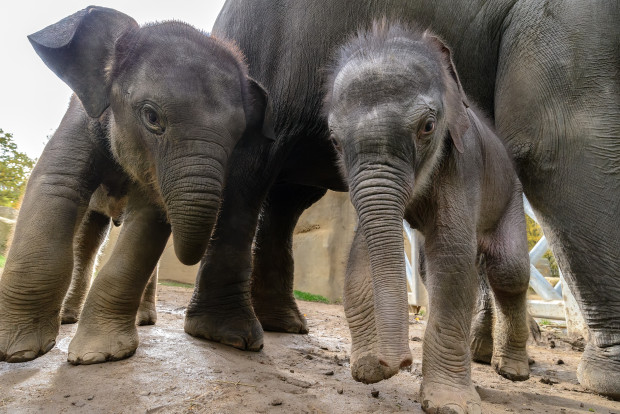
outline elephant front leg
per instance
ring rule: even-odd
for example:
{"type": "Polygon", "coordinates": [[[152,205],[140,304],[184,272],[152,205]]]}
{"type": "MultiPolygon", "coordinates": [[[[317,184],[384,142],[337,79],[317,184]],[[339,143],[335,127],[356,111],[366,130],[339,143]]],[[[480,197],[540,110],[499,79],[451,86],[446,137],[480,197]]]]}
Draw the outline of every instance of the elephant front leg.
{"type": "Polygon", "coordinates": [[[290,184],[279,184],[272,187],[264,204],[259,220],[257,233],[254,243],[252,279],[252,303],[256,314],[264,330],[304,334],[308,332],[306,322],[298,308],[293,293],[293,284],[294,268],[292,246],[294,228],[302,212],[325,194],[326,190],[312,187],[290,184]]]}
{"type": "Polygon", "coordinates": [[[66,117],[46,147],[30,178],[15,229],[13,240],[0,283],[0,361],[19,362],[31,360],[49,351],[54,346],[60,323],[60,308],[69,284],[73,265],[73,242],[76,223],[81,220],[79,205],[88,198],[92,185],[84,178],[88,173],[93,182],[97,180],[97,172],[101,167],[93,155],[91,141],[87,137],[82,124],[75,125],[69,124],[80,119],[66,117]],[[71,150],[65,147],[65,142],[71,138],[71,150]]]}
{"type": "Polygon", "coordinates": [[[74,260],[73,269],[70,287],[64,299],[61,310],[61,323],[66,324],[77,323],[89,288],[98,251],[108,232],[110,224],[110,218],[102,214],[89,209],[84,216],[80,224],[74,240],[74,260]]]}
{"type": "Polygon", "coordinates": [[[466,218],[457,224],[448,223],[426,237],[425,248],[425,255],[427,266],[427,287],[429,295],[429,318],[424,337],[422,370],[423,376],[420,392],[423,410],[430,413],[480,413],[480,398],[473,385],[471,378],[470,332],[476,294],[477,277],[475,263],[476,253],[474,231],[466,232],[466,218]],[[459,230],[463,230],[463,234],[455,234],[459,230]]]}
{"type": "Polygon", "coordinates": [[[71,198],[42,196],[38,190],[45,185],[39,177],[33,177],[29,184],[29,189],[23,203],[4,271],[0,280],[0,361],[15,362],[29,361],[47,352],[53,348],[59,330],[60,320],[59,314],[63,298],[69,285],[73,260],[72,244],[74,227],[78,217],[78,193],[71,192],[71,198]],[[59,219],[50,219],[49,212],[59,212],[59,219]]]}
{"type": "Polygon", "coordinates": [[[145,286],[154,270],[170,234],[170,227],[161,211],[156,207],[148,204],[142,200],[136,200],[130,195],[127,215],[110,259],[98,274],[88,295],[75,336],[69,346],[68,361],[73,364],[90,364],[122,359],[133,355],[138,345],[138,335],[136,327],[136,315],[145,286]]]}
{"type": "Polygon", "coordinates": [[[136,323],[141,326],[146,325],[155,325],[157,318],[156,304],[157,296],[158,270],[159,264],[157,264],[151,275],[151,276],[142,296],[136,319],[136,323]]]}

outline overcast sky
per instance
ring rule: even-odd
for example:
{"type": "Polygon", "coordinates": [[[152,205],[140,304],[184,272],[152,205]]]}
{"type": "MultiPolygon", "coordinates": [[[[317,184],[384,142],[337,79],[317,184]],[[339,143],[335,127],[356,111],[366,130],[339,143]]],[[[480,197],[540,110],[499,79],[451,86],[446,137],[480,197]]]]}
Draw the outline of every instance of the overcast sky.
{"type": "Polygon", "coordinates": [[[26,152],[31,157],[39,157],[45,140],[57,127],[68,106],[71,90],[45,66],[28,41],[26,36],[60,20],[92,4],[116,9],[133,17],[139,24],[172,19],[184,21],[204,31],[210,31],[224,0],[130,0],[109,0],[89,1],[67,0],[45,1],[19,0],[0,0],[0,129],[12,133],[20,151],[26,152]]]}

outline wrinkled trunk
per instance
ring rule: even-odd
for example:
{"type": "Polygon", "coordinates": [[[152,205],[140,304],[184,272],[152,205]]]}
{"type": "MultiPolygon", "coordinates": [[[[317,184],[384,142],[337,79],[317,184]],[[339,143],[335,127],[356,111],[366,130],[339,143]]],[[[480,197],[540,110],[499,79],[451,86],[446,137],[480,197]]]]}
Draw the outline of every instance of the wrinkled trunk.
{"type": "Polygon", "coordinates": [[[351,198],[358,214],[360,227],[366,239],[369,253],[373,286],[375,319],[380,356],[379,362],[395,374],[401,366],[410,365],[411,359],[408,344],[408,317],[406,277],[402,223],[405,205],[411,193],[410,186],[407,182],[407,175],[400,170],[383,166],[377,167],[365,168],[351,179],[351,198]]]}
{"type": "Polygon", "coordinates": [[[225,168],[225,162],[218,162],[215,158],[185,157],[171,163],[179,166],[173,169],[168,166],[165,174],[160,176],[160,182],[162,194],[172,230],[175,252],[179,260],[186,265],[193,265],[201,259],[206,249],[216,219],[223,187],[225,168]]]}

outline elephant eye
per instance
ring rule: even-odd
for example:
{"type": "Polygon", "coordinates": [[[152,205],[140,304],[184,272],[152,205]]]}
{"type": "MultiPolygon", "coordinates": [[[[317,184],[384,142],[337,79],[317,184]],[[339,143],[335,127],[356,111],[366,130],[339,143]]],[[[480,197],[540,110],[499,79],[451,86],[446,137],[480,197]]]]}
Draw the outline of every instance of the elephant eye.
{"type": "Polygon", "coordinates": [[[164,133],[166,128],[166,124],[165,119],[158,108],[151,104],[144,104],[141,109],[141,118],[144,125],[149,131],[155,134],[160,135],[164,133]]]}
{"type": "Polygon", "coordinates": [[[430,118],[425,121],[425,122],[423,127],[421,131],[420,131],[422,135],[428,135],[432,133],[435,130],[436,122],[434,118],[430,118]]]}

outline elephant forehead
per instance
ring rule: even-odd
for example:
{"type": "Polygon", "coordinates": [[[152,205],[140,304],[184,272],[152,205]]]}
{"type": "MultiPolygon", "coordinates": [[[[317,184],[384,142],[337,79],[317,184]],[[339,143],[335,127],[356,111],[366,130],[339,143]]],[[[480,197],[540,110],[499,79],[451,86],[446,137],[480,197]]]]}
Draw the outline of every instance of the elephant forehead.
{"type": "Polygon", "coordinates": [[[335,101],[343,100],[348,101],[355,101],[359,103],[374,103],[378,100],[388,99],[392,100],[412,98],[411,93],[426,93],[436,83],[427,62],[408,59],[401,59],[391,54],[377,59],[356,59],[349,62],[340,70],[334,81],[333,97],[335,101]]]}

